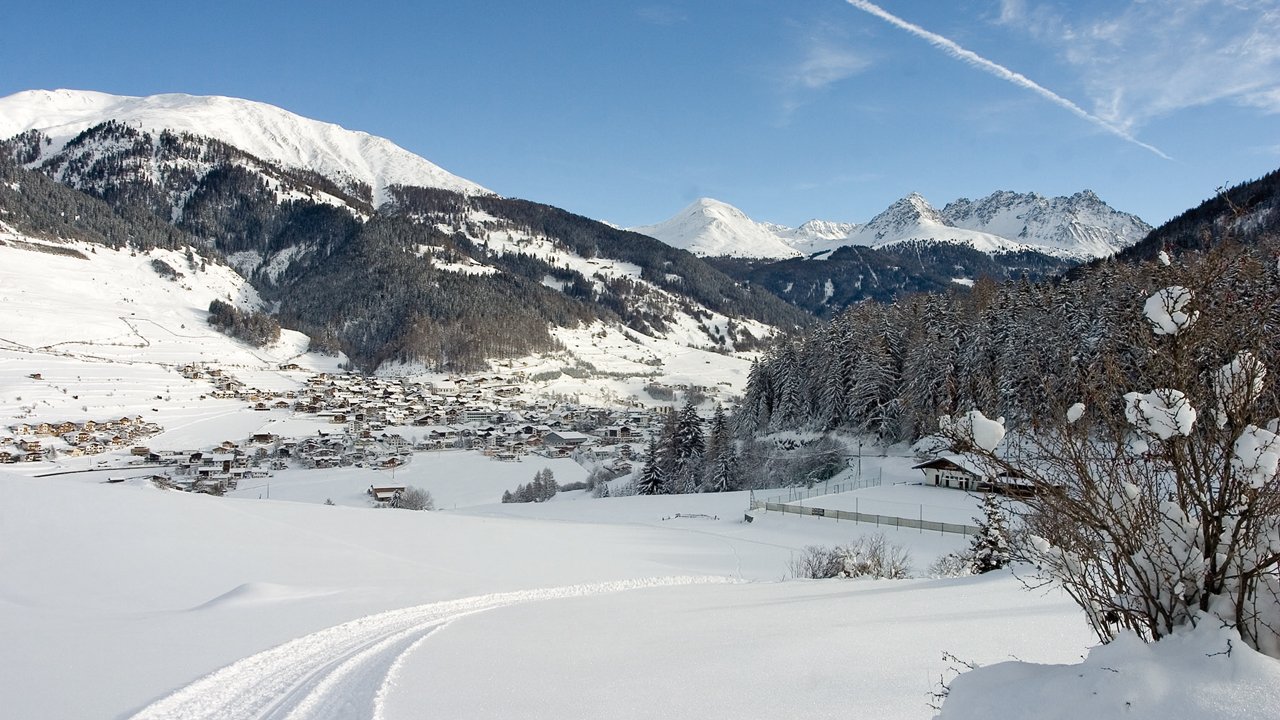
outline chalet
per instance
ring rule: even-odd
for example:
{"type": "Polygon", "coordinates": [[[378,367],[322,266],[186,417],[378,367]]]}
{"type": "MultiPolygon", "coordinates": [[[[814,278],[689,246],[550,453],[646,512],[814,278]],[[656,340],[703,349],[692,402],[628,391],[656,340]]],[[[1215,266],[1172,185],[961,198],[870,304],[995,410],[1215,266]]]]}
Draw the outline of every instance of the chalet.
{"type": "Polygon", "coordinates": [[[924,472],[926,485],[975,491],[987,475],[972,459],[961,455],[945,455],[913,466],[913,469],[919,469],[924,472]]]}
{"type": "Polygon", "coordinates": [[[638,437],[637,430],[629,425],[613,425],[603,428],[600,432],[601,438],[608,444],[631,441],[638,437]]]}
{"type": "Polygon", "coordinates": [[[395,499],[399,494],[406,489],[406,485],[388,484],[385,483],[377,485],[371,485],[366,492],[377,502],[388,502],[395,499]]]}
{"type": "Polygon", "coordinates": [[[0,464],[10,464],[16,462],[14,454],[8,451],[0,451],[0,464]]]}
{"type": "Polygon", "coordinates": [[[953,454],[947,454],[912,467],[922,470],[926,478],[925,484],[940,487],[954,488],[968,491],[991,492],[1014,494],[1022,494],[1031,490],[1031,486],[1021,476],[1013,475],[987,467],[970,456],[953,454]]]}
{"type": "Polygon", "coordinates": [[[23,439],[19,441],[18,446],[21,450],[28,452],[40,452],[42,449],[41,441],[32,439],[23,439]]]}
{"type": "Polygon", "coordinates": [[[282,371],[299,371],[303,369],[295,363],[287,363],[279,366],[278,369],[282,371]]]}
{"type": "Polygon", "coordinates": [[[255,433],[251,439],[252,442],[260,444],[268,444],[272,442],[275,436],[270,433],[255,433]]]}
{"type": "Polygon", "coordinates": [[[545,444],[551,446],[577,447],[585,444],[590,440],[589,436],[578,432],[558,430],[547,434],[544,439],[545,444]]]}
{"type": "Polygon", "coordinates": [[[131,450],[131,455],[135,456],[144,457],[148,457],[151,453],[149,448],[145,446],[134,446],[131,450]]]}

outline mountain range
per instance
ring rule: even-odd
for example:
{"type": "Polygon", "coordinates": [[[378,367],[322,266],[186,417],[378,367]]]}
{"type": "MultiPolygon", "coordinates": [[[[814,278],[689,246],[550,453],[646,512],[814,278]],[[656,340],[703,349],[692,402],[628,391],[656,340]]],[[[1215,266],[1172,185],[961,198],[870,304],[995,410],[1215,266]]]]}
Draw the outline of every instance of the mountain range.
{"type": "Polygon", "coordinates": [[[1047,198],[1036,193],[996,192],[980,200],[958,199],[937,210],[923,196],[913,193],[895,202],[864,224],[812,220],[794,228],[754,220],[737,208],[714,199],[700,198],[666,221],[632,229],[701,256],[784,260],[804,257],[823,260],[840,247],[852,246],[883,249],[907,243],[964,245],[989,255],[1035,252],[1072,263],[1110,256],[1140,241],[1152,228],[1136,216],[1113,209],[1089,189],[1068,197],[1047,198]]]}
{"type": "MultiPolygon", "coordinates": [[[[14,230],[49,238],[74,238],[116,247],[192,248],[246,277],[258,297],[253,307],[310,336],[314,348],[344,353],[362,370],[403,363],[427,369],[479,369],[493,359],[564,350],[564,331],[593,326],[625,347],[657,342],[723,353],[743,351],[864,299],[889,301],[907,292],[952,290],[986,276],[997,280],[1050,275],[1133,246],[1150,230],[1139,218],[1110,208],[1088,189],[1065,198],[1002,191],[978,200],[959,199],[937,209],[913,192],[863,224],[815,220],[794,228],[756,221],[726,203],[702,198],[664,223],[626,230],[544,204],[498,195],[383,139],[242,99],[171,94],[139,98],[69,90],[36,90],[0,99],[0,219],[14,230]]],[[[649,349],[632,353],[636,373],[660,363],[649,349]]]]}
{"type": "MultiPolygon", "coordinates": [[[[543,204],[498,196],[380,138],[307,119],[268,105],[230,98],[171,95],[136,98],[63,90],[23,92],[0,100],[0,209],[13,229],[43,236],[90,239],[114,246],[194,248],[237,269],[259,293],[262,309],[311,337],[314,347],[345,353],[358,368],[371,371],[389,363],[450,370],[480,369],[491,359],[563,350],[562,331],[599,324],[603,332],[633,340],[635,358],[648,358],[647,339],[727,353],[751,348],[778,330],[807,323],[805,314],[760,288],[742,285],[695,257],[654,240],[543,204]]],[[[649,358],[636,371],[653,372],[649,358]]]]}

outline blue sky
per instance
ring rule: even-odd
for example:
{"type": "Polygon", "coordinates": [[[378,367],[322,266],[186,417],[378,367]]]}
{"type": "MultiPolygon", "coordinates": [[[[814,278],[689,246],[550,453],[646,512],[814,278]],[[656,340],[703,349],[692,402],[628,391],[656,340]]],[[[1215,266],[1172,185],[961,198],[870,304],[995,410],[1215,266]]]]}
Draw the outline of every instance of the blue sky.
{"type": "Polygon", "coordinates": [[[701,195],[732,203],[757,219],[794,225],[811,218],[862,222],[912,190],[936,204],[1006,189],[1059,195],[1090,187],[1111,204],[1157,224],[1210,196],[1218,186],[1252,179],[1280,166],[1280,1],[908,0],[699,1],[681,2],[371,2],[130,3],[64,2],[10,4],[4,14],[9,31],[0,47],[0,96],[35,87],[86,89],[131,95],[171,92],[229,95],[267,102],[300,114],[383,136],[501,194],[532,199],[624,225],[658,222],[701,195]]]}

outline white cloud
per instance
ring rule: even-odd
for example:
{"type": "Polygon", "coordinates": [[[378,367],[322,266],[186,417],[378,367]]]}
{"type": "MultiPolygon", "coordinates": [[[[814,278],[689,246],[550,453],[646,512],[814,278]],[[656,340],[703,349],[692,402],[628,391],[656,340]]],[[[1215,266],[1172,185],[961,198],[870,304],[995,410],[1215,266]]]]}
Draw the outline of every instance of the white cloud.
{"type": "Polygon", "coordinates": [[[845,48],[838,47],[825,41],[816,41],[808,47],[805,58],[793,67],[789,79],[792,85],[809,89],[819,89],[854,75],[867,67],[869,63],[865,58],[845,48]]]}
{"type": "Polygon", "coordinates": [[[1187,108],[1228,101],[1280,113],[1280,0],[1139,0],[1118,6],[1107,15],[1080,19],[1069,14],[1070,5],[1040,2],[1032,7],[1021,0],[1004,0],[998,22],[1021,30],[1052,47],[1076,71],[1095,114],[1128,132],[1152,120],[1187,108]]]}

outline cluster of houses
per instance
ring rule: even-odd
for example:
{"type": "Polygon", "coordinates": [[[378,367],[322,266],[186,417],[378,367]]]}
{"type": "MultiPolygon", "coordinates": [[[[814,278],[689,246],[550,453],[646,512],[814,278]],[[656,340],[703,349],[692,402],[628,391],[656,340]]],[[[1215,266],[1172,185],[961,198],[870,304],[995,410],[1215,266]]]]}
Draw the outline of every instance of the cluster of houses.
{"type": "Polygon", "coordinates": [[[94,455],[134,446],[138,442],[164,431],[158,424],[147,422],[140,416],[125,416],[118,419],[55,422],[21,423],[11,426],[12,436],[0,437],[0,463],[37,462],[47,459],[55,451],[70,456],[94,455]]]}
{"type": "MultiPolygon", "coordinates": [[[[310,376],[299,390],[267,391],[250,388],[225,370],[190,364],[179,369],[185,377],[211,381],[216,396],[243,400],[256,410],[287,410],[324,419],[332,428],[308,437],[292,438],[260,433],[240,443],[228,441],[212,448],[158,454],[136,447],[149,463],[167,468],[151,478],[157,483],[183,490],[219,494],[237,488],[243,480],[292,467],[319,469],[352,466],[391,469],[410,463],[415,452],[474,449],[496,460],[515,461],[531,453],[558,458],[586,452],[618,474],[631,472],[635,451],[662,418],[657,411],[600,409],[523,398],[518,377],[455,378],[435,384],[352,375],[322,374],[310,376]]],[[[302,370],[296,366],[283,365],[281,371],[302,370]]]]}
{"type": "MultiPolygon", "coordinates": [[[[456,448],[477,449],[496,460],[513,461],[533,452],[550,457],[567,457],[576,452],[590,452],[618,472],[630,472],[633,446],[644,442],[647,428],[654,427],[660,415],[645,409],[609,410],[523,397],[523,374],[452,378],[434,383],[419,383],[408,380],[324,373],[310,376],[299,390],[267,391],[250,388],[224,370],[192,364],[179,369],[185,377],[211,381],[216,396],[240,398],[256,410],[285,410],[313,415],[343,428],[327,438],[314,438],[285,448],[289,458],[310,467],[368,464],[387,467],[406,461],[412,452],[456,448]],[[412,441],[387,429],[407,427],[421,428],[412,441]]],[[[285,364],[280,371],[300,371],[297,365],[285,364]]]]}

